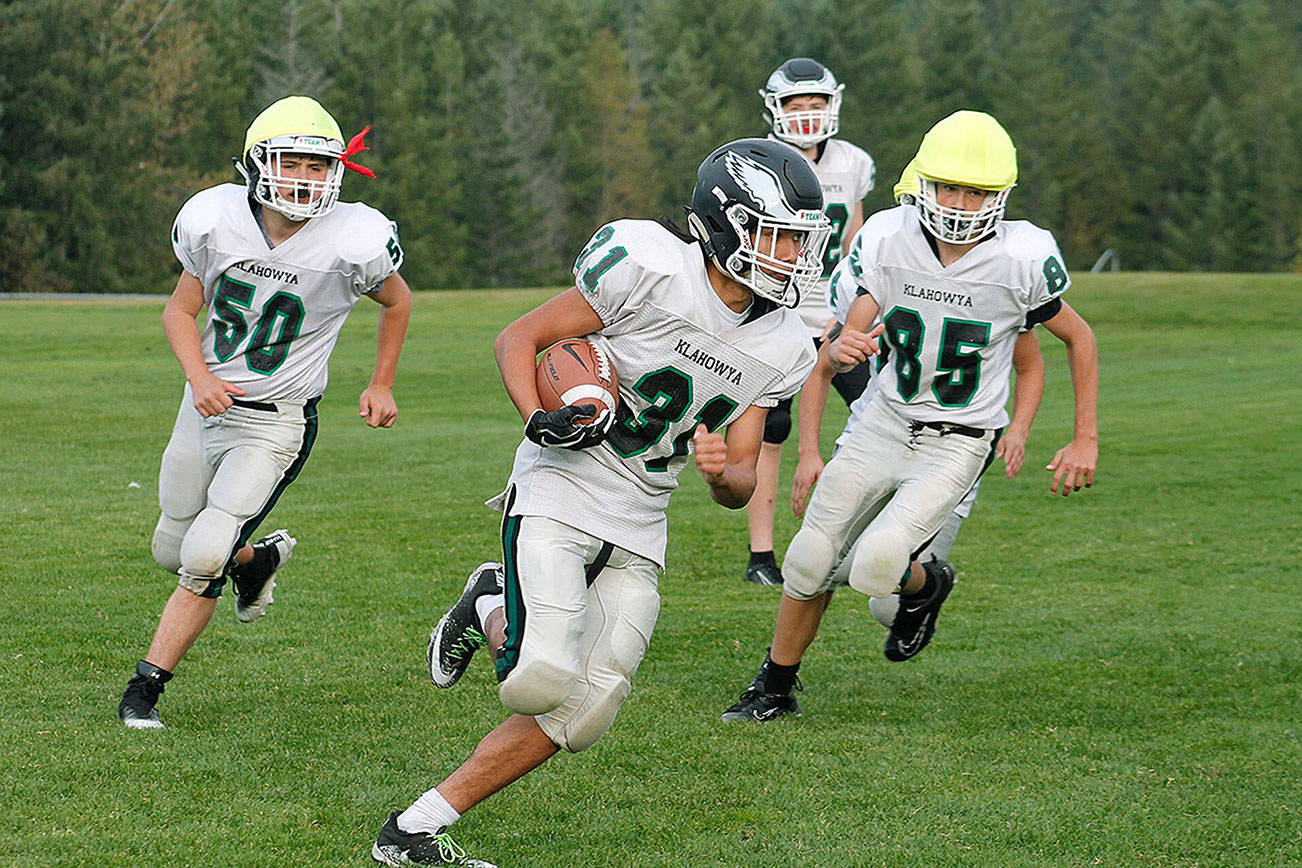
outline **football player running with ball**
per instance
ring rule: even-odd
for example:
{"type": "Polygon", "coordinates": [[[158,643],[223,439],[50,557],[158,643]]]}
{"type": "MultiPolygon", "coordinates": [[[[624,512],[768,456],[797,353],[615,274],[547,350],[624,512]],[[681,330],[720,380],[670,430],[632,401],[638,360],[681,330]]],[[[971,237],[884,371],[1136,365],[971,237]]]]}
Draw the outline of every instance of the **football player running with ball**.
{"type": "Polygon", "coordinates": [[[224,184],[197,193],[181,208],[172,231],[173,248],[184,269],[163,313],[164,332],[187,380],[173,432],[162,458],[159,486],[160,516],[151,542],[154,559],[178,577],[145,659],[139,661],[120,702],[119,717],[130,728],[162,728],[155,706],[176,666],[209,622],[228,576],[235,582],[237,619],[247,624],[262,616],[271,600],[276,572],[290,556],[297,541],[282,529],[250,545],[253,533],[303,467],[317,435],[317,404],[327,382],[327,361],[350,310],[363,295],[380,304],[377,357],[371,381],[360,397],[359,414],[370,427],[391,427],[398,411],[391,389],[409,318],[412,295],[398,271],[403,256],[392,221],[363,203],[337,203],[345,169],[374,174],[348,159],[364,147],[360,133],[346,147],[335,119],[312,98],[292,95],[274,103],[257,116],[247,131],[240,170],[248,184],[224,184]],[[205,305],[208,310],[202,332],[195,319],[205,305]]]}
{"type": "Polygon", "coordinates": [[[515,321],[499,335],[494,350],[507,392],[527,425],[506,490],[490,504],[502,509],[502,562],[480,565],[430,638],[429,663],[433,682],[448,687],[462,675],[475,649],[487,645],[495,659],[501,701],[512,715],[486,735],[463,764],[404,811],[391,813],[371,851],[384,864],[486,865],[465,857],[446,832],[466,810],[531,771],[560,750],[582,752],[606,733],[628,693],[658,617],[658,577],[665,563],[666,509],[681,470],[692,460],[718,504],[742,508],[751,496],[767,408],[796,393],[814,365],[814,352],[793,306],[801,290],[818,277],[829,232],[818,181],[806,160],[785,144],[747,138],[723,146],[707,157],[698,172],[686,233],[656,221],[620,220],[600,228],[575,261],[575,286],[515,321]],[[543,412],[537,391],[534,359],[541,350],[563,338],[586,336],[607,352],[619,377],[619,409],[581,429],[574,421],[597,408],[584,404],[543,412]]]}
{"type": "MultiPolygon", "coordinates": [[[[814,59],[800,57],[787,60],[770,75],[761,94],[772,131],[768,137],[795,146],[809,160],[820,182],[832,231],[824,256],[820,278],[801,294],[797,310],[816,344],[820,343],[830,318],[826,289],[834,267],[863,222],[863,198],[875,187],[875,163],[864,150],[835,136],[839,128],[839,113],[844,85],[838,83],[830,70],[814,59]]],[[[782,445],[788,438],[792,427],[791,400],[785,400],[768,413],[765,425],[764,440],[757,466],[757,489],[747,509],[749,532],[749,555],[744,580],[761,585],[782,585],[782,576],[775,559],[773,529],[782,445]]],[[[870,365],[866,364],[833,376],[832,384],[848,405],[863,392],[870,375],[870,365]]]]}
{"type": "Polygon", "coordinates": [[[913,165],[918,175],[916,202],[870,216],[833,278],[838,291],[854,293],[843,330],[826,348],[833,370],[846,370],[882,351],[877,390],[825,469],[783,563],[785,582],[770,650],[748,689],[723,715],[724,720],[768,720],[799,710],[794,696],[800,659],[816,634],[838,566],[848,558],[848,584],[857,591],[877,598],[897,593],[900,602],[884,649],[889,660],[907,660],[923,649],[933,635],[939,609],[953,586],[954,571],[945,561],[910,562],[939,530],[994,458],[1007,415],[1009,372],[1018,334],[1040,323],[1065,343],[1075,394],[1075,436],[1053,459],[1051,491],[1065,494],[1092,485],[1097,459],[1097,346],[1090,326],[1059,297],[1070,285],[1052,234],[1027,222],[1002,220],[1006,199],[1017,178],[1016,151],[1006,131],[988,114],[962,110],[938,122],[924,138],[913,165]]]}

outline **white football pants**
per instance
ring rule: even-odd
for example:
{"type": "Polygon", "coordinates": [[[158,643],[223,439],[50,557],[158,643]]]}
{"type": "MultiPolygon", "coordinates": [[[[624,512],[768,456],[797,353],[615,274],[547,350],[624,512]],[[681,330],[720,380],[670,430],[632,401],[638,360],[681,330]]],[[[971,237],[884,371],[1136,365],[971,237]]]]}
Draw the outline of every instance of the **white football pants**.
{"type": "Polygon", "coordinates": [[[534,716],[544,733],[563,749],[578,753],[595,743],[608,729],[630,691],[632,679],[649,644],[659,611],[658,566],[652,561],[549,518],[537,516],[514,516],[507,513],[503,522],[505,585],[506,640],[497,660],[500,700],[513,712],[534,716]]]}
{"type": "Polygon", "coordinates": [[[782,567],[785,594],[797,600],[811,599],[837,586],[836,568],[844,562],[843,581],[862,593],[883,597],[896,591],[912,555],[939,531],[958,505],[969,494],[992,457],[996,431],[974,437],[915,426],[876,395],[825,469],[811,499],[801,527],[788,548],[782,567]]]}
{"type": "Polygon", "coordinates": [[[317,432],[316,401],[276,402],[276,410],[233,406],[219,416],[203,418],[195,408],[188,383],[169,442],[162,457],[159,478],[160,517],[152,540],[153,557],[166,570],[180,574],[180,585],[204,597],[220,596],[226,567],[233,553],[245,543],[305,463],[317,432]]]}

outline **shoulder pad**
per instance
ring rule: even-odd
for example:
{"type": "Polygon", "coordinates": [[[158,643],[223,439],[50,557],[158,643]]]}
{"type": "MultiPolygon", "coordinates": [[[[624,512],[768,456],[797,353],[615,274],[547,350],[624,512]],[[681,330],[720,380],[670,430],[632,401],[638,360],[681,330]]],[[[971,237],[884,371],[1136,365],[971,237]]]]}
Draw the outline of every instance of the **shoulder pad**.
{"type": "Polygon", "coordinates": [[[656,274],[671,274],[681,271],[685,248],[694,245],[681,239],[656,221],[627,219],[607,224],[614,229],[613,245],[621,246],[627,251],[629,259],[645,271],[656,274]]]}
{"type": "Polygon", "coordinates": [[[1041,262],[1048,257],[1058,255],[1058,246],[1051,232],[1024,220],[1003,221],[1000,225],[1004,232],[1005,248],[1008,254],[1018,260],[1041,262]]]}
{"type": "Polygon", "coordinates": [[[229,215],[234,207],[246,207],[246,188],[236,184],[223,184],[199,191],[183,204],[177,215],[175,223],[191,234],[205,235],[229,215]]]}
{"type": "Polygon", "coordinates": [[[858,244],[861,238],[864,244],[872,244],[897,233],[910,226],[909,221],[917,221],[917,212],[913,206],[899,206],[875,212],[867,217],[855,240],[858,244]]]}
{"type": "Polygon", "coordinates": [[[345,230],[338,233],[338,256],[343,260],[356,263],[368,262],[384,251],[393,258],[387,247],[396,236],[396,225],[380,211],[361,202],[339,203],[330,213],[319,219],[330,219],[347,225],[345,230]]]}

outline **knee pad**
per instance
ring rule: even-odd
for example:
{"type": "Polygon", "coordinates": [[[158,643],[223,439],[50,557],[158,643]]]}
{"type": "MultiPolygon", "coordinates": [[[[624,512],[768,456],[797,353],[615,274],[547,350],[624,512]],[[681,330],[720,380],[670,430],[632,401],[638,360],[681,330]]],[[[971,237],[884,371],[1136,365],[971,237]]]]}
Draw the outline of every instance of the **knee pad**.
{"type": "Polygon", "coordinates": [[[239,522],[232,514],[210,507],[200,512],[191,524],[180,544],[180,571],[183,578],[182,586],[195,591],[184,582],[187,577],[194,582],[211,582],[222,577],[238,535],[239,522]]]}
{"type": "Polygon", "coordinates": [[[763,442],[773,444],[782,444],[788,439],[792,426],[791,411],[792,399],[788,398],[779,402],[776,406],[769,409],[766,416],[763,434],[763,442]]]}
{"type": "Polygon", "coordinates": [[[571,695],[578,683],[578,673],[553,661],[533,659],[519,663],[499,685],[500,700],[507,709],[519,714],[533,716],[549,712],[560,706],[571,695]]]}
{"type": "Polygon", "coordinates": [[[171,517],[164,513],[160,516],[151,541],[152,554],[156,562],[165,570],[171,573],[178,573],[181,568],[181,557],[180,553],[182,541],[190,526],[190,521],[182,521],[171,517]]]}
{"type": "Polygon", "coordinates": [[[828,589],[830,576],[837,562],[838,554],[831,539],[816,529],[803,525],[793,539],[788,548],[782,564],[782,572],[784,580],[784,593],[796,600],[806,600],[814,598],[828,589]]]}
{"type": "Polygon", "coordinates": [[[600,629],[585,655],[583,678],[563,705],[536,719],[541,728],[558,746],[572,753],[583,751],[598,741],[613,723],[619,710],[631,691],[631,682],[647,649],[658,615],[660,600],[654,583],[631,577],[629,581],[611,582],[606,588],[598,589],[595,606],[601,609],[600,629]]]}
{"type": "Polygon", "coordinates": [[[869,526],[857,544],[850,567],[849,583],[852,588],[869,596],[884,597],[893,594],[899,587],[902,576],[909,566],[911,550],[907,535],[890,525],[876,528],[869,526]]]}
{"type": "Polygon", "coordinates": [[[589,690],[578,710],[548,734],[560,747],[571,753],[577,753],[587,749],[597,742],[612,725],[620,708],[631,691],[631,683],[626,677],[607,670],[599,675],[590,674],[589,690]]]}

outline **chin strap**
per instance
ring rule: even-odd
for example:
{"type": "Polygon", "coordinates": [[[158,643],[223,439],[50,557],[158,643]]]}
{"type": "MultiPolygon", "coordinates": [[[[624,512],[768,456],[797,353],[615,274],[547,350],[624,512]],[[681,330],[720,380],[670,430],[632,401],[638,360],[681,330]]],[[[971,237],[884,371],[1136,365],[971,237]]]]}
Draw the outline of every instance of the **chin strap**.
{"type": "Polygon", "coordinates": [[[364,137],[370,130],[369,124],[350,140],[341,158],[342,164],[348,169],[368,177],[374,178],[375,174],[372,170],[348,159],[351,156],[371,149],[364,144],[364,137]]]}

